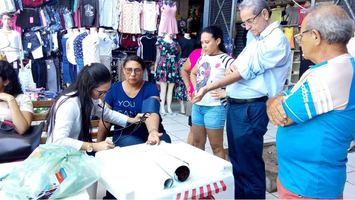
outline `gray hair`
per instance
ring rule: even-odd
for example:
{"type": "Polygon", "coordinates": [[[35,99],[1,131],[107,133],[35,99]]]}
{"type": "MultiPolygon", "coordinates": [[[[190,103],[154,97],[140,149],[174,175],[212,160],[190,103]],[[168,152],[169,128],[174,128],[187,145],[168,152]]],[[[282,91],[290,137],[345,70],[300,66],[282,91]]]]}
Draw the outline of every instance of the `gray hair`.
{"type": "Polygon", "coordinates": [[[250,9],[254,10],[253,11],[253,14],[257,14],[263,9],[267,9],[269,12],[270,14],[270,9],[268,5],[267,1],[263,0],[244,0],[238,5],[239,10],[250,9]]]}
{"type": "Polygon", "coordinates": [[[353,27],[354,23],[347,13],[341,7],[332,5],[332,6],[326,5],[328,6],[318,6],[311,10],[307,16],[309,19],[306,25],[306,30],[314,29],[320,32],[321,37],[325,40],[330,44],[338,43],[346,45],[354,33],[353,27]]]}

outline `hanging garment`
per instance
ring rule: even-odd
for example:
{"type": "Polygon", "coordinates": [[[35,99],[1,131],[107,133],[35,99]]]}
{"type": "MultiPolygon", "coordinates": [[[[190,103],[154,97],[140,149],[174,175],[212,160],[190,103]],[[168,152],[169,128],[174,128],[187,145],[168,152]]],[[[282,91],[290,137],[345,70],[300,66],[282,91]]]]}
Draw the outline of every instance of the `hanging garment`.
{"type": "Polygon", "coordinates": [[[146,31],[156,31],[157,29],[157,17],[159,14],[159,6],[157,5],[155,1],[144,1],[143,8],[143,25],[142,29],[146,31]]]}
{"type": "Polygon", "coordinates": [[[147,34],[142,36],[139,41],[140,41],[141,51],[141,56],[144,61],[150,61],[154,62],[156,58],[156,47],[155,45],[157,41],[157,37],[156,36],[151,34],[147,34]]]}
{"type": "Polygon", "coordinates": [[[84,38],[82,43],[83,49],[83,55],[84,65],[87,65],[93,63],[99,63],[100,61],[100,49],[99,45],[100,41],[99,37],[97,33],[91,33],[85,38],[84,38]]]}
{"type": "Polygon", "coordinates": [[[8,62],[10,63],[16,61],[14,60],[23,59],[24,57],[22,47],[22,43],[20,34],[17,32],[12,30],[8,31],[4,30],[5,29],[0,29],[0,46],[3,47],[1,50],[6,57],[8,62]]]}
{"type": "Polygon", "coordinates": [[[120,20],[119,21],[120,25],[119,26],[119,31],[122,33],[137,34],[141,33],[140,24],[140,15],[142,11],[142,4],[136,1],[131,2],[127,0],[120,0],[119,9],[120,20]]]}
{"type": "Polygon", "coordinates": [[[178,68],[179,54],[179,48],[180,48],[178,43],[174,41],[170,43],[164,41],[160,36],[157,40],[157,44],[156,44],[160,52],[160,58],[157,64],[156,72],[155,75],[155,79],[157,82],[161,82],[176,83],[180,75],[178,68]]]}
{"type": "Polygon", "coordinates": [[[45,60],[45,61],[47,68],[47,89],[50,91],[54,92],[58,92],[58,90],[57,73],[56,67],[53,60],[51,59],[50,59],[45,60]]]}
{"type": "Polygon", "coordinates": [[[16,9],[15,2],[12,0],[2,0],[1,2],[0,11],[0,15],[2,15],[4,13],[10,13],[16,11],[16,9]]]}
{"type": "Polygon", "coordinates": [[[177,8],[175,4],[172,6],[166,5],[164,4],[161,8],[161,18],[159,26],[159,36],[161,36],[165,33],[166,34],[177,34],[178,32],[176,17],[176,14],[177,8]]]}
{"type": "Polygon", "coordinates": [[[115,30],[119,29],[118,28],[119,17],[118,12],[119,1],[117,0],[99,0],[99,24],[100,26],[111,27],[115,30]]]}
{"type": "Polygon", "coordinates": [[[74,51],[75,59],[77,66],[77,72],[79,73],[82,68],[84,67],[83,54],[83,41],[88,35],[88,33],[84,32],[85,33],[80,33],[74,40],[74,51]]]}
{"type": "Polygon", "coordinates": [[[97,0],[81,0],[80,3],[80,15],[81,27],[90,27],[95,26],[96,19],[98,10],[98,4],[97,0]]]}

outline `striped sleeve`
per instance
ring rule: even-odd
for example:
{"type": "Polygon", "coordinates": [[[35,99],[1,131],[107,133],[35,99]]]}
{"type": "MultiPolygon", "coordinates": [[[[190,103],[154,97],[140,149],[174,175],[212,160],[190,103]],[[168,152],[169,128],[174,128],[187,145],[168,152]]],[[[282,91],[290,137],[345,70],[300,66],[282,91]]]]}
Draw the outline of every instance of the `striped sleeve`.
{"type": "Polygon", "coordinates": [[[226,54],[223,54],[221,57],[222,63],[224,67],[225,68],[226,68],[232,64],[234,60],[233,58],[226,54]]]}

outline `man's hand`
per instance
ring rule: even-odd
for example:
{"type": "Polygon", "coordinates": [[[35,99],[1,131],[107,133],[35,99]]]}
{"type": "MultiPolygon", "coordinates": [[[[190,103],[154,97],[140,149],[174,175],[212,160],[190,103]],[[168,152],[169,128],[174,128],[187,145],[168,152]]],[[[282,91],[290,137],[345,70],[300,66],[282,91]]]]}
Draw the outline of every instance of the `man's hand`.
{"type": "Polygon", "coordinates": [[[282,105],[283,102],[285,97],[283,96],[277,96],[272,98],[267,101],[267,114],[271,123],[277,126],[284,126],[289,124],[288,120],[289,120],[282,105]]]}
{"type": "Polygon", "coordinates": [[[205,86],[201,88],[200,88],[198,92],[196,93],[195,94],[192,100],[192,103],[195,103],[201,101],[203,97],[208,91],[206,86],[205,86]]]}

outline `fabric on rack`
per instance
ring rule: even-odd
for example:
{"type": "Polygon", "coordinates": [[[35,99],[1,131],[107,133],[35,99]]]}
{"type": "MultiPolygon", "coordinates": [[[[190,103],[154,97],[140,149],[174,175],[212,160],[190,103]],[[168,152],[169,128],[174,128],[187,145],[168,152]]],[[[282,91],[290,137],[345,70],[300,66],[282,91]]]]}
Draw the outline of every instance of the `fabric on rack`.
{"type": "Polygon", "coordinates": [[[66,10],[63,12],[63,16],[65,24],[65,28],[68,29],[72,28],[74,27],[74,23],[73,19],[72,12],[68,10],[66,10]]]}
{"type": "Polygon", "coordinates": [[[80,11],[81,27],[91,27],[96,25],[96,20],[98,12],[98,5],[99,7],[97,0],[80,0],[80,11]]]}
{"type": "Polygon", "coordinates": [[[17,10],[18,10],[22,11],[23,9],[23,7],[22,0],[14,0],[15,5],[16,9],[17,10]]]}
{"type": "Polygon", "coordinates": [[[73,15],[74,23],[76,27],[80,27],[81,24],[80,13],[81,8],[80,3],[81,0],[75,0],[74,2],[73,15]]]}
{"type": "Polygon", "coordinates": [[[282,16],[282,8],[275,8],[273,9],[272,10],[271,21],[273,22],[277,21],[279,22],[283,21],[282,16]]]}
{"type": "Polygon", "coordinates": [[[138,47],[138,40],[137,36],[136,36],[132,34],[122,34],[121,39],[121,43],[120,41],[121,47],[122,47],[126,49],[133,49],[138,47]]]}
{"type": "Polygon", "coordinates": [[[294,35],[294,28],[292,27],[285,27],[284,26],[283,31],[290,44],[291,49],[294,49],[295,48],[294,35]]]}
{"type": "Polygon", "coordinates": [[[286,17],[287,25],[298,25],[298,15],[297,8],[292,6],[290,6],[286,8],[286,17]]]}
{"type": "Polygon", "coordinates": [[[100,56],[107,56],[111,57],[112,55],[112,50],[113,42],[109,35],[107,33],[103,32],[99,32],[98,34],[99,38],[99,44],[100,52],[100,56]]]}
{"type": "Polygon", "coordinates": [[[22,12],[18,15],[16,22],[16,26],[19,26],[23,28],[24,29],[29,29],[36,26],[40,26],[41,25],[40,20],[38,9],[32,8],[24,8],[22,12]]]}
{"type": "Polygon", "coordinates": [[[32,51],[40,47],[41,46],[41,42],[40,41],[37,37],[35,32],[28,32],[24,34],[23,39],[23,44],[24,56],[27,58],[29,58],[32,51]]]}
{"type": "Polygon", "coordinates": [[[10,13],[16,11],[16,9],[15,2],[12,0],[2,0],[1,2],[0,11],[0,15],[4,13],[10,13]]]}
{"type": "Polygon", "coordinates": [[[41,46],[31,51],[31,52],[33,59],[36,59],[43,58],[44,54],[43,56],[43,47],[42,49],[43,45],[42,47],[43,42],[41,38],[40,33],[38,30],[36,33],[35,31],[36,36],[40,42],[41,46]]]}
{"type": "Polygon", "coordinates": [[[159,36],[162,36],[164,33],[169,34],[177,34],[178,32],[176,17],[176,14],[177,8],[175,4],[172,6],[166,5],[164,4],[161,8],[161,17],[158,32],[159,30],[159,36]]]}
{"type": "Polygon", "coordinates": [[[46,88],[47,78],[47,70],[45,60],[42,58],[38,59],[36,59],[32,61],[32,73],[34,81],[36,84],[37,88],[42,88],[40,87],[46,88]]]}
{"type": "Polygon", "coordinates": [[[140,38],[141,50],[142,59],[145,61],[150,61],[154,62],[156,58],[156,47],[155,45],[157,41],[157,37],[151,34],[147,34],[149,35],[144,35],[140,38]]]}
{"type": "Polygon", "coordinates": [[[45,60],[47,71],[47,90],[54,92],[58,92],[57,72],[57,70],[53,60],[52,59],[49,59],[45,60]]]}
{"type": "Polygon", "coordinates": [[[63,75],[63,82],[66,84],[71,84],[74,80],[77,73],[76,72],[76,67],[70,63],[69,62],[67,58],[66,46],[68,38],[68,37],[63,36],[61,40],[62,48],[62,57],[63,75]]]}
{"type": "Polygon", "coordinates": [[[0,29],[0,46],[6,45],[6,47],[0,49],[6,56],[7,61],[10,63],[16,60],[21,59],[21,60],[24,58],[22,44],[21,37],[19,33],[15,31],[11,30],[10,32],[3,30],[5,29],[0,29]]]}
{"type": "Polygon", "coordinates": [[[52,47],[52,43],[51,38],[52,38],[49,32],[45,31],[41,31],[40,34],[40,38],[41,36],[43,50],[46,56],[50,56],[51,54],[52,47]]]}
{"type": "Polygon", "coordinates": [[[155,79],[157,82],[161,82],[176,83],[181,74],[178,73],[179,49],[179,45],[177,42],[173,41],[170,43],[165,41],[160,37],[158,37],[157,42],[156,44],[160,52],[160,58],[157,64],[156,72],[155,75],[155,79]]]}
{"type": "Polygon", "coordinates": [[[99,0],[99,24],[100,26],[111,27],[115,30],[119,29],[118,28],[119,17],[118,12],[119,1],[117,0],[99,0]]]}
{"type": "Polygon", "coordinates": [[[182,37],[182,38],[178,40],[178,42],[181,48],[181,58],[187,58],[190,54],[195,48],[196,44],[196,40],[191,38],[189,39],[188,39],[184,37],[182,37]]]}
{"type": "Polygon", "coordinates": [[[79,32],[75,32],[72,34],[68,35],[68,39],[67,41],[66,48],[67,58],[69,62],[70,63],[74,65],[76,65],[76,63],[74,51],[74,41],[76,37],[80,34],[79,32]]]}
{"type": "Polygon", "coordinates": [[[104,64],[107,69],[111,72],[111,67],[112,57],[110,56],[100,56],[100,63],[104,64]]]}
{"type": "Polygon", "coordinates": [[[44,0],[22,0],[23,6],[25,8],[33,8],[42,6],[42,5],[44,2],[44,0]]]}
{"type": "Polygon", "coordinates": [[[119,7],[119,12],[120,18],[119,23],[120,23],[119,27],[119,31],[122,33],[137,34],[141,33],[140,24],[140,15],[142,11],[142,4],[136,1],[131,2],[127,0],[120,0],[119,7]]]}
{"type": "Polygon", "coordinates": [[[83,55],[84,65],[87,65],[93,63],[99,63],[100,61],[100,48],[99,46],[100,40],[97,33],[90,33],[85,39],[84,38],[82,43],[83,49],[83,55]]]}
{"type": "Polygon", "coordinates": [[[70,10],[74,9],[73,8],[74,0],[58,0],[57,6],[60,7],[64,7],[69,9],[70,10]]]}
{"type": "Polygon", "coordinates": [[[75,59],[77,66],[77,72],[79,73],[84,66],[83,55],[83,41],[88,35],[88,33],[86,32],[82,33],[80,33],[74,40],[74,51],[75,59]]]}
{"type": "Polygon", "coordinates": [[[141,21],[143,21],[143,26],[142,29],[146,31],[156,31],[157,29],[157,18],[159,14],[159,8],[158,3],[157,5],[155,1],[144,1],[143,6],[143,12],[142,14],[143,20],[141,18],[141,21]]]}

